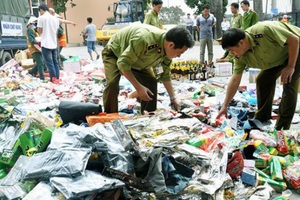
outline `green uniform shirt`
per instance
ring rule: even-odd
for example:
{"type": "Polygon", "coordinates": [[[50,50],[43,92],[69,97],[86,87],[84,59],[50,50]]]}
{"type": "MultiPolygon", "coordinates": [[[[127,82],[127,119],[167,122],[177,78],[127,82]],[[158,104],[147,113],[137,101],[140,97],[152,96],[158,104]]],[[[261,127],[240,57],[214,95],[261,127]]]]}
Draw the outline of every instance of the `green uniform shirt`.
{"type": "Polygon", "coordinates": [[[241,28],[242,26],[242,15],[240,13],[236,13],[238,14],[232,15],[230,23],[230,28],[241,28]]]}
{"type": "Polygon", "coordinates": [[[145,17],[144,22],[144,24],[148,24],[156,27],[159,28],[161,27],[160,21],[157,13],[152,10],[153,11],[148,12],[145,17]]]}
{"type": "Polygon", "coordinates": [[[37,35],[34,29],[35,28],[29,27],[27,30],[27,38],[29,42],[33,44],[37,44],[37,40],[36,42],[35,37],[37,37],[37,35]]]}
{"type": "Polygon", "coordinates": [[[146,70],[150,69],[159,80],[166,81],[171,80],[170,73],[170,68],[171,60],[167,58],[164,48],[164,41],[165,31],[164,31],[152,26],[144,24],[134,24],[129,26],[122,29],[112,36],[108,43],[108,47],[112,50],[118,59],[117,65],[120,70],[131,70],[131,68],[139,70],[146,70]],[[158,66],[162,66],[163,72],[158,74],[155,72],[158,66]]]}
{"type": "Polygon", "coordinates": [[[247,11],[249,12],[245,12],[242,19],[243,19],[243,22],[242,29],[245,30],[258,22],[258,17],[257,13],[252,10],[247,11]]]}
{"type": "Polygon", "coordinates": [[[244,69],[245,69],[246,65],[264,70],[265,70],[282,65],[287,61],[288,57],[288,47],[286,44],[287,39],[289,38],[292,33],[300,37],[300,28],[295,26],[279,22],[259,22],[259,23],[251,27],[246,30],[246,35],[250,40],[252,46],[252,50],[247,51],[244,55],[239,58],[236,58],[234,64],[234,74],[242,74],[244,69]]]}

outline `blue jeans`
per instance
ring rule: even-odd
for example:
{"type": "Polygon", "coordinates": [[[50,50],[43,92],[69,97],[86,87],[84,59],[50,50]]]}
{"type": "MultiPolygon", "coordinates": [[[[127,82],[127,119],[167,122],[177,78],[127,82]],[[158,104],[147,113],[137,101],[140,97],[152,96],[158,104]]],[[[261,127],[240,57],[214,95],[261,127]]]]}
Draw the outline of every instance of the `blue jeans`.
{"type": "Polygon", "coordinates": [[[96,50],[95,46],[96,42],[97,41],[87,41],[87,47],[88,53],[92,53],[91,52],[96,50]]]}
{"type": "Polygon", "coordinates": [[[50,81],[52,81],[52,78],[56,78],[59,79],[59,69],[58,58],[58,54],[57,49],[50,49],[42,47],[42,52],[45,62],[46,65],[50,74],[50,81]]]}

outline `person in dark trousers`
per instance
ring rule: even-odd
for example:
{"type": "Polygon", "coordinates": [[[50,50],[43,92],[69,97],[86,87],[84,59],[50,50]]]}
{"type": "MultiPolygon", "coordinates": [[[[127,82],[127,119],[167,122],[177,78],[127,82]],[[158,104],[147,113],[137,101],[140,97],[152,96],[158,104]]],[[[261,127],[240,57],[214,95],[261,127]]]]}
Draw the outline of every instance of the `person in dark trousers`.
{"type": "Polygon", "coordinates": [[[197,17],[198,17],[196,13],[194,13],[193,25],[192,32],[194,40],[195,41],[199,41],[199,31],[197,27],[197,17]]]}
{"type": "Polygon", "coordinates": [[[41,51],[41,49],[36,46],[38,43],[38,42],[35,38],[39,36],[36,30],[37,17],[31,17],[28,22],[27,25],[27,41],[28,49],[30,53],[33,57],[35,62],[35,66],[28,72],[33,76],[36,77],[37,73],[39,73],[39,77],[42,81],[43,80],[45,79],[44,74],[44,68],[43,57],[41,51]]]}
{"type": "Polygon", "coordinates": [[[120,30],[112,36],[107,45],[102,52],[102,56],[105,70],[106,84],[103,95],[103,101],[105,112],[110,113],[118,112],[119,81],[122,74],[129,80],[136,90],[136,95],[141,101],[141,114],[145,111],[151,112],[156,110],[157,102],[157,82],[162,81],[170,98],[170,102],[177,111],[179,108],[179,103],[176,99],[171,80],[170,66],[172,58],[179,57],[189,48],[193,48],[194,42],[192,36],[189,31],[182,27],[175,27],[166,32],[156,27],[145,24],[134,24],[120,30]]]}
{"type": "Polygon", "coordinates": [[[59,79],[60,75],[58,59],[58,53],[57,48],[58,44],[57,39],[57,32],[59,25],[59,20],[48,12],[49,9],[47,5],[43,4],[42,3],[39,7],[39,11],[41,15],[39,17],[37,26],[39,35],[41,35],[41,45],[43,57],[44,59],[50,75],[50,81],[54,83],[59,83],[59,79]]]}
{"type": "Polygon", "coordinates": [[[257,101],[257,110],[254,118],[262,122],[263,124],[271,119],[272,107],[276,84],[276,80],[281,76],[281,80],[283,84],[283,91],[278,113],[278,117],[275,128],[278,130],[285,129],[289,129],[294,115],[297,102],[299,82],[300,70],[299,42],[300,32],[300,28],[295,26],[273,21],[261,22],[252,26],[245,31],[241,29],[235,28],[227,30],[222,38],[222,47],[227,50],[236,57],[234,61],[234,72],[229,82],[224,102],[218,116],[227,115],[227,110],[228,106],[238,89],[246,65],[255,66],[261,70],[256,79],[257,101]]]}
{"type": "Polygon", "coordinates": [[[186,29],[189,30],[189,31],[192,35],[193,20],[192,18],[191,20],[190,13],[188,13],[187,16],[186,20],[185,18],[186,25],[186,29]]]}
{"type": "Polygon", "coordinates": [[[250,5],[249,1],[245,0],[243,2],[242,0],[240,4],[241,6],[241,7],[244,12],[242,19],[242,29],[245,30],[258,22],[258,16],[256,12],[251,9],[250,10],[250,5]]]}

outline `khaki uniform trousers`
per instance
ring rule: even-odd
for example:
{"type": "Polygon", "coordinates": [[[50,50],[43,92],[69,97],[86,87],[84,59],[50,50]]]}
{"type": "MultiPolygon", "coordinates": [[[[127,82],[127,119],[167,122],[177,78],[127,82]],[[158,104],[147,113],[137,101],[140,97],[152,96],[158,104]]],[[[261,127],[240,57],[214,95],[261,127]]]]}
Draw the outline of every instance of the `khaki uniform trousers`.
{"type": "MultiPolygon", "coordinates": [[[[284,65],[281,65],[267,70],[261,71],[258,75],[256,79],[257,98],[258,104],[258,109],[255,115],[255,118],[263,122],[271,119],[272,107],[275,90],[276,84],[276,80],[280,77],[282,69],[287,66],[287,60],[284,65]]],[[[295,111],[297,103],[300,69],[300,56],[298,55],[294,73],[292,77],[292,82],[283,85],[283,91],[278,113],[278,118],[276,124],[276,129],[279,130],[283,129],[287,131],[290,127],[295,111]]]]}
{"type": "MultiPolygon", "coordinates": [[[[102,55],[105,71],[106,80],[106,84],[103,95],[103,99],[104,109],[106,113],[113,113],[118,112],[118,102],[119,88],[120,90],[119,84],[121,73],[117,65],[117,61],[118,59],[110,49],[106,46],[102,51],[102,55]]],[[[135,77],[141,84],[149,89],[154,95],[149,97],[153,99],[150,101],[141,101],[141,114],[145,110],[149,112],[155,111],[157,107],[157,80],[152,70],[153,69],[146,69],[141,70],[131,69],[135,77]]]]}

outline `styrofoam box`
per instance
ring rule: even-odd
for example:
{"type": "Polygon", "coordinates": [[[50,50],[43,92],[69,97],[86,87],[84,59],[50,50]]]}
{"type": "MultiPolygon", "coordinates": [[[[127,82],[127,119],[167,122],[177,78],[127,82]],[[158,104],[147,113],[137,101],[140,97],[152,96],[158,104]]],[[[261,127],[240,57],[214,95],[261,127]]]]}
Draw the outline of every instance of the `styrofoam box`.
{"type": "Polygon", "coordinates": [[[63,62],[63,70],[65,71],[77,73],[81,72],[81,62],[79,61],[69,62],[69,61],[67,62],[63,62]]]}
{"type": "Polygon", "coordinates": [[[230,62],[219,62],[221,63],[216,63],[215,66],[215,76],[219,76],[222,77],[227,76],[231,76],[232,74],[232,63],[230,62]]]}
{"type": "Polygon", "coordinates": [[[256,78],[258,74],[259,74],[261,70],[256,68],[249,68],[249,83],[255,83],[256,82],[256,78]]]}

